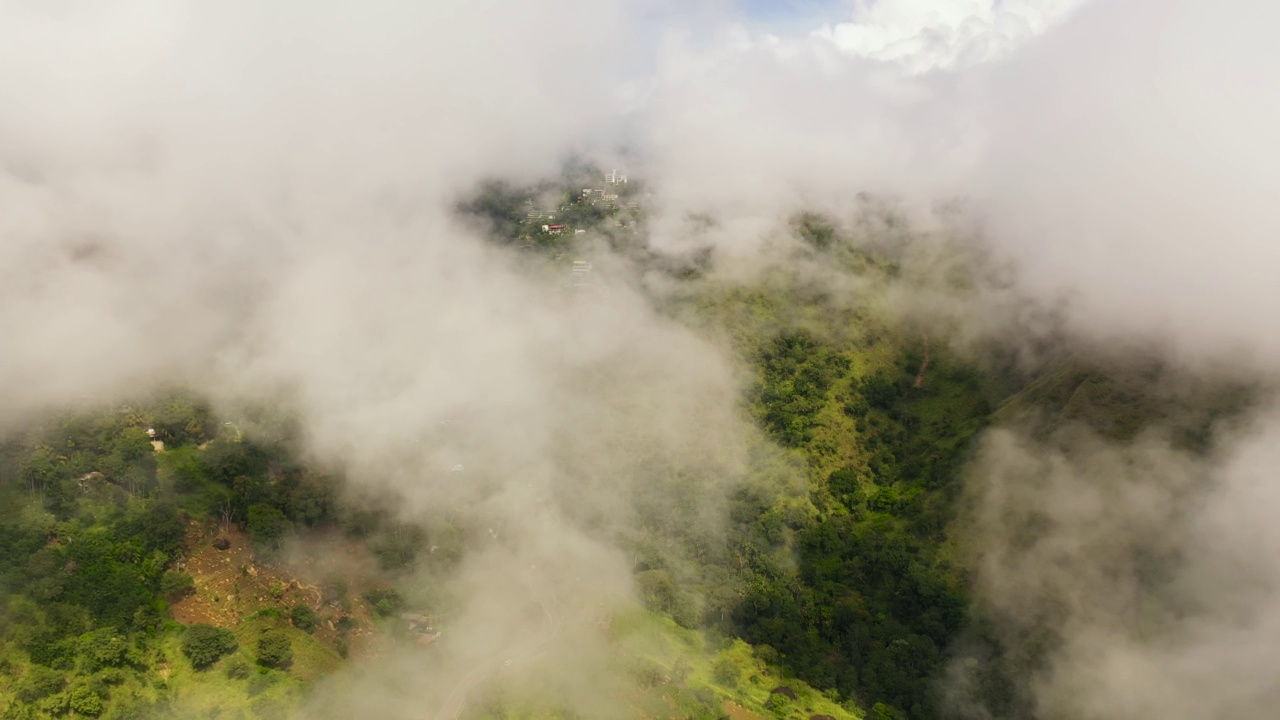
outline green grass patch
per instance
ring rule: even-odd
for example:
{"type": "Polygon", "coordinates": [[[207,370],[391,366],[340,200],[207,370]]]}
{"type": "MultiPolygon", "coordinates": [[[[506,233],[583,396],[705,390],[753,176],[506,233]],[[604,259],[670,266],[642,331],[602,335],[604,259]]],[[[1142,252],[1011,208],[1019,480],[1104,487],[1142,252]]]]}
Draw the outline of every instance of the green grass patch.
{"type": "Polygon", "coordinates": [[[672,697],[711,698],[716,709],[725,701],[731,701],[764,717],[807,718],[813,715],[829,715],[840,720],[854,720],[863,716],[852,704],[842,704],[835,694],[824,694],[762,658],[768,651],[760,652],[741,640],[714,642],[703,632],[682,628],[669,618],[646,611],[636,610],[615,616],[612,628],[613,636],[623,658],[642,673],[660,673],[655,680],[664,685],[678,684],[680,692],[672,693],[672,697]],[[779,714],[769,708],[772,691],[780,686],[788,688],[796,695],[796,700],[786,699],[784,712],[779,714]]]}

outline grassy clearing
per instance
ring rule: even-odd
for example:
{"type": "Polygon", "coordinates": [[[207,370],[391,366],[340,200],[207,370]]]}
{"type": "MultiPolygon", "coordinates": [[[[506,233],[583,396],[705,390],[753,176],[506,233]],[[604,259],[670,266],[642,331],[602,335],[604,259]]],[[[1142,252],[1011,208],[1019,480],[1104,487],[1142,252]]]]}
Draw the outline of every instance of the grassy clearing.
{"type": "MultiPolygon", "coordinates": [[[[803,720],[825,716],[839,720],[858,720],[864,716],[855,706],[838,702],[834,693],[826,695],[760,657],[751,646],[740,640],[718,640],[700,631],[685,629],[664,615],[637,609],[614,615],[607,631],[612,652],[597,668],[599,672],[590,682],[608,685],[609,706],[597,707],[590,717],[626,717],[647,720],[678,718],[685,720],[803,720]],[[772,691],[784,687],[793,697],[772,691]]],[[[581,708],[569,711],[561,694],[563,676],[550,675],[511,685],[499,684],[489,688],[468,707],[467,720],[558,720],[583,716],[581,708]]]]}
{"type": "Polygon", "coordinates": [[[180,634],[174,633],[165,638],[164,653],[170,660],[167,670],[161,670],[162,677],[167,673],[165,698],[173,705],[194,716],[218,712],[220,717],[270,717],[279,716],[295,705],[304,685],[289,673],[253,666],[254,658],[251,647],[246,644],[247,637],[237,633],[240,648],[205,670],[196,671],[180,652],[180,634]],[[237,662],[250,665],[248,676],[244,678],[229,677],[228,668],[237,662]]]}
{"type": "Polygon", "coordinates": [[[644,611],[634,611],[615,617],[612,629],[615,640],[623,654],[637,664],[641,673],[660,671],[663,685],[678,684],[693,698],[713,698],[721,716],[735,715],[742,717],[741,712],[726,710],[727,702],[761,718],[807,719],[814,715],[827,715],[840,720],[862,718],[861,712],[851,705],[847,707],[759,657],[750,645],[737,639],[720,643],[711,640],[704,633],[682,628],[669,618],[644,611]],[[788,687],[796,696],[794,700],[772,693],[778,687],[788,687]]]}
{"type": "Polygon", "coordinates": [[[287,621],[270,618],[253,618],[232,629],[243,651],[247,651],[254,663],[258,659],[255,653],[258,640],[265,631],[274,629],[285,633],[291,643],[293,654],[293,662],[289,669],[291,675],[304,682],[312,681],[339,668],[343,662],[338,653],[309,634],[288,625],[287,621]]]}

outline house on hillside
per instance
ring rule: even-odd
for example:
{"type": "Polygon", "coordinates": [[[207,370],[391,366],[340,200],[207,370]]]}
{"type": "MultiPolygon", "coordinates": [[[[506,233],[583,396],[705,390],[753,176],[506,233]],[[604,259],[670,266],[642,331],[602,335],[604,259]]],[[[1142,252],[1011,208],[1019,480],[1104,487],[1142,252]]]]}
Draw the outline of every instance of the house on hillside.
{"type": "Polygon", "coordinates": [[[415,642],[423,646],[429,646],[440,637],[440,633],[433,628],[429,616],[413,613],[402,613],[399,618],[406,623],[406,627],[409,632],[417,636],[415,642]]]}
{"type": "Polygon", "coordinates": [[[533,200],[531,199],[525,201],[524,205],[526,210],[526,223],[533,223],[540,220],[547,220],[554,219],[554,214],[551,210],[546,210],[536,207],[533,200]]]}
{"type": "Polygon", "coordinates": [[[543,225],[543,231],[552,234],[561,234],[566,228],[566,226],[561,224],[555,225],[543,225]]]}
{"type": "Polygon", "coordinates": [[[410,632],[420,634],[434,634],[434,629],[431,625],[431,621],[429,617],[425,615],[413,613],[404,613],[400,615],[400,619],[405,622],[407,630],[410,632]]]}
{"type": "Polygon", "coordinates": [[[571,272],[573,285],[577,287],[581,287],[589,284],[588,275],[592,268],[591,264],[581,260],[576,260],[572,263],[571,272]]]}

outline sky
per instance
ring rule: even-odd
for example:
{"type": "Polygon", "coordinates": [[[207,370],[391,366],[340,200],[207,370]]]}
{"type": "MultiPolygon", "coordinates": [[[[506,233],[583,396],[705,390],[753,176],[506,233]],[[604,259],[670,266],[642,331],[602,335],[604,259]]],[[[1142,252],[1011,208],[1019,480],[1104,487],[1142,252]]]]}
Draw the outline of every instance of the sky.
{"type": "Polygon", "coordinates": [[[749,21],[780,31],[787,30],[809,30],[826,21],[844,18],[847,14],[849,0],[742,0],[741,9],[749,21]]]}
{"type": "Polygon", "coordinates": [[[826,40],[843,53],[899,65],[911,73],[957,69],[998,59],[1065,19],[1086,0],[774,0],[744,0],[742,8],[750,23],[764,31],[788,35],[807,34],[826,40]]]}

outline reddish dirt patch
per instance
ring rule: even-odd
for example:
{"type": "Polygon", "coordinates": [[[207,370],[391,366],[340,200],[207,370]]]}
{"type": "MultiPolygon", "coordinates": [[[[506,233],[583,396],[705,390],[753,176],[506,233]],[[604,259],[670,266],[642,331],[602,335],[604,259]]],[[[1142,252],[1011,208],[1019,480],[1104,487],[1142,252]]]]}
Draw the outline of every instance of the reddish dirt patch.
{"type": "Polygon", "coordinates": [[[722,705],[722,709],[733,720],[760,720],[760,716],[756,713],[745,708],[731,701],[725,700],[722,705]]]}
{"type": "Polygon", "coordinates": [[[292,587],[291,580],[281,577],[259,565],[246,536],[235,528],[216,535],[230,541],[230,548],[220,551],[211,544],[216,534],[194,522],[188,531],[189,556],[176,567],[191,574],[195,582],[195,592],[171,606],[175,619],[184,623],[202,622],[221,627],[231,627],[242,621],[247,614],[266,606],[287,607],[306,600],[292,587]],[[278,599],[272,596],[272,587],[278,583],[283,591],[278,599]]]}
{"type": "Polygon", "coordinates": [[[930,348],[927,334],[924,338],[924,353],[921,365],[913,383],[913,388],[918,388],[922,387],[925,377],[925,373],[930,362],[930,348]]]}
{"type": "Polygon", "coordinates": [[[344,612],[334,604],[324,604],[320,586],[300,579],[294,569],[280,564],[261,564],[246,534],[233,526],[219,530],[193,521],[187,529],[188,557],[174,566],[192,575],[196,591],[170,605],[174,618],[184,624],[203,623],[230,629],[262,609],[273,608],[287,616],[293,606],[303,603],[316,612],[319,619],[313,635],[322,641],[335,646],[344,638],[354,654],[373,636],[373,624],[353,582],[348,594],[351,612],[344,612]],[[340,633],[334,623],[345,614],[357,622],[346,634],[340,633]],[[231,544],[224,550],[216,548],[213,541],[218,538],[226,539],[231,544]]]}

